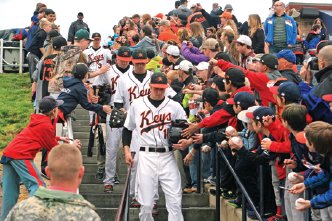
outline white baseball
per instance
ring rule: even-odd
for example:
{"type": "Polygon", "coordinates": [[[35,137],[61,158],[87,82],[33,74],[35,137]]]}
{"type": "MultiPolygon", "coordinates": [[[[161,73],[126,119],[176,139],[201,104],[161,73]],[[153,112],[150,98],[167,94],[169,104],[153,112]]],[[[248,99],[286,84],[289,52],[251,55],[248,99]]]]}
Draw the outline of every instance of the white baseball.
{"type": "Polygon", "coordinates": [[[268,138],[264,138],[263,141],[272,141],[268,138]]]}
{"type": "Polygon", "coordinates": [[[206,145],[204,146],[203,147],[203,151],[205,152],[209,151],[209,147],[210,146],[206,145]]]}
{"type": "Polygon", "coordinates": [[[297,177],[294,175],[297,173],[294,172],[292,172],[288,174],[288,180],[293,182],[297,180],[297,177]]]}
{"type": "Polygon", "coordinates": [[[302,202],[305,200],[302,198],[298,198],[295,203],[295,207],[298,208],[302,206],[303,205],[298,202],[302,202]]]}
{"type": "Polygon", "coordinates": [[[222,140],[221,146],[225,147],[226,145],[227,147],[228,143],[225,139],[223,142],[222,140]]]}
{"type": "Polygon", "coordinates": [[[228,126],[226,129],[226,131],[232,134],[232,132],[233,134],[235,130],[232,126],[228,126]]]}
{"type": "Polygon", "coordinates": [[[239,137],[232,137],[231,140],[235,143],[239,143],[240,141],[239,137]]]}

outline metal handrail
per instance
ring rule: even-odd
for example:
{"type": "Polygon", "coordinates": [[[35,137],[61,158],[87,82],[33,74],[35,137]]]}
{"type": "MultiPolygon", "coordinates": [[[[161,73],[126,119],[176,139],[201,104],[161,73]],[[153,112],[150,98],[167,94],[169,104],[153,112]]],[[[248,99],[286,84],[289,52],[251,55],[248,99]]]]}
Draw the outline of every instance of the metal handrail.
{"type": "MultiPolygon", "coordinates": [[[[224,160],[229,168],[235,179],[242,191],[242,220],[244,221],[247,219],[246,212],[246,199],[252,208],[258,219],[258,220],[263,221],[262,217],[261,216],[258,212],[250,197],[239,178],[231,165],[228,160],[224,153],[220,150],[217,151],[217,157],[220,153],[221,156],[224,160]]],[[[217,194],[216,199],[216,201],[220,201],[220,195],[218,196],[217,194]]],[[[220,202],[219,204],[219,208],[217,208],[217,203],[216,206],[216,210],[219,210],[220,212],[220,202]]],[[[219,180],[217,178],[217,185],[219,182],[219,180]]],[[[218,185],[216,187],[217,189],[220,186],[218,185]]],[[[217,174],[221,172],[217,171],[217,174]]],[[[217,191],[219,189],[215,190],[217,191]]],[[[220,216],[219,219],[220,221],[220,216]]]]}
{"type": "MultiPolygon", "coordinates": [[[[117,212],[116,216],[115,221],[129,221],[129,204],[130,186],[130,177],[131,173],[132,163],[131,163],[129,168],[127,172],[127,175],[125,185],[122,194],[119,206],[117,212]]],[[[131,155],[134,160],[135,152],[131,152],[131,155]]]]}

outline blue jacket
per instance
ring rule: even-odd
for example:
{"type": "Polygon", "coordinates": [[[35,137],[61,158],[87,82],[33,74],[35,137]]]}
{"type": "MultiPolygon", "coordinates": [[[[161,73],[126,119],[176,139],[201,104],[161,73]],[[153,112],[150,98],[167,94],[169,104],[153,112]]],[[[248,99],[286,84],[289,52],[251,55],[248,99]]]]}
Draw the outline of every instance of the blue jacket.
{"type": "MultiPolygon", "coordinates": [[[[285,23],[286,27],[287,39],[286,44],[289,45],[295,45],[297,36],[297,27],[295,22],[293,18],[285,13],[285,23]]],[[[268,17],[264,23],[263,27],[264,27],[266,39],[265,38],[265,42],[267,42],[272,45],[273,45],[274,29],[274,18],[275,14],[271,15],[273,16],[268,17]]]]}
{"type": "Polygon", "coordinates": [[[91,111],[97,112],[103,109],[103,106],[99,104],[94,104],[90,102],[89,101],[87,97],[87,90],[84,85],[82,81],[77,78],[65,76],[63,78],[63,84],[64,88],[62,89],[60,94],[57,99],[59,100],[63,100],[64,102],[65,103],[58,107],[63,112],[64,116],[72,112],[76,107],[79,103],[84,109],[91,111]]]}
{"type": "Polygon", "coordinates": [[[38,29],[38,26],[37,25],[40,20],[38,17],[38,15],[36,15],[32,17],[32,20],[33,24],[29,30],[28,33],[26,45],[26,49],[27,51],[32,41],[34,35],[38,29]]]}
{"type": "Polygon", "coordinates": [[[259,140],[256,132],[250,131],[246,123],[243,123],[244,127],[244,129],[240,132],[238,132],[238,134],[242,141],[243,145],[247,150],[256,149],[256,148],[259,144],[259,140]]]}

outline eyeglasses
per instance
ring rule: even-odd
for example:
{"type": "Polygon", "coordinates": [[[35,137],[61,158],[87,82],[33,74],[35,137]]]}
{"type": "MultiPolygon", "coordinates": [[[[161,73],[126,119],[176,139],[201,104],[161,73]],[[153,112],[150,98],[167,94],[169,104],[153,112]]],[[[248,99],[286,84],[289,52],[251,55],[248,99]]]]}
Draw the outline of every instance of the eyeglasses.
{"type": "Polygon", "coordinates": [[[272,6],[274,7],[283,6],[281,5],[276,5],[278,4],[272,6]]]}

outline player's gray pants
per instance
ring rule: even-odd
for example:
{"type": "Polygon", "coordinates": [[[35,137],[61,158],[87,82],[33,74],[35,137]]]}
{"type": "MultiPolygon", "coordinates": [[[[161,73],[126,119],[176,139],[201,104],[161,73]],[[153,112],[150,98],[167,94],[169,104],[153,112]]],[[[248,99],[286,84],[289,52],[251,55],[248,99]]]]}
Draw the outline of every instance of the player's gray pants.
{"type": "MultiPolygon", "coordinates": [[[[99,145],[99,140],[98,129],[97,127],[95,134],[96,138],[95,136],[96,145],[95,145],[97,149],[97,161],[98,169],[104,169],[105,167],[105,160],[106,156],[105,155],[101,155],[99,145]]],[[[104,143],[106,140],[106,125],[105,123],[101,123],[101,125],[103,133],[104,143]]]]}
{"type": "Polygon", "coordinates": [[[158,153],[152,152],[145,152],[141,151],[139,155],[139,160],[137,168],[137,175],[136,177],[137,181],[135,187],[138,193],[138,201],[141,205],[139,215],[140,221],[153,221],[152,212],[154,202],[155,188],[159,181],[165,194],[166,202],[166,206],[168,213],[168,221],[184,221],[181,208],[182,201],[181,180],[180,172],[173,152],[158,153]]]}
{"type": "Polygon", "coordinates": [[[93,111],[89,111],[90,122],[93,122],[93,116],[94,112],[93,111]]]}
{"type": "MultiPolygon", "coordinates": [[[[305,220],[305,213],[297,210],[296,208],[295,210],[295,201],[299,198],[304,198],[304,192],[303,192],[299,194],[292,194],[287,192],[289,191],[284,191],[284,195],[285,207],[287,218],[288,221],[294,221],[305,220]]],[[[285,187],[289,189],[291,189],[294,185],[289,182],[287,178],[289,173],[293,171],[292,170],[288,168],[286,168],[286,176],[285,187]]],[[[302,174],[298,173],[296,174],[300,175],[302,174]]]]}
{"type": "Polygon", "coordinates": [[[107,137],[106,146],[106,153],[105,170],[106,176],[103,182],[104,182],[104,186],[109,185],[115,186],[114,185],[114,179],[116,171],[116,164],[117,154],[119,146],[123,128],[110,128],[109,123],[110,115],[107,115],[106,124],[106,132],[107,137]]]}
{"type": "Polygon", "coordinates": [[[272,182],[272,183],[274,190],[275,196],[276,206],[281,206],[281,201],[279,191],[279,178],[277,170],[275,166],[275,161],[273,161],[273,164],[271,166],[272,182]]]}
{"type": "Polygon", "coordinates": [[[311,216],[312,214],[312,220],[315,221],[332,221],[332,207],[326,207],[328,208],[320,209],[311,209],[312,213],[311,216]]]}

